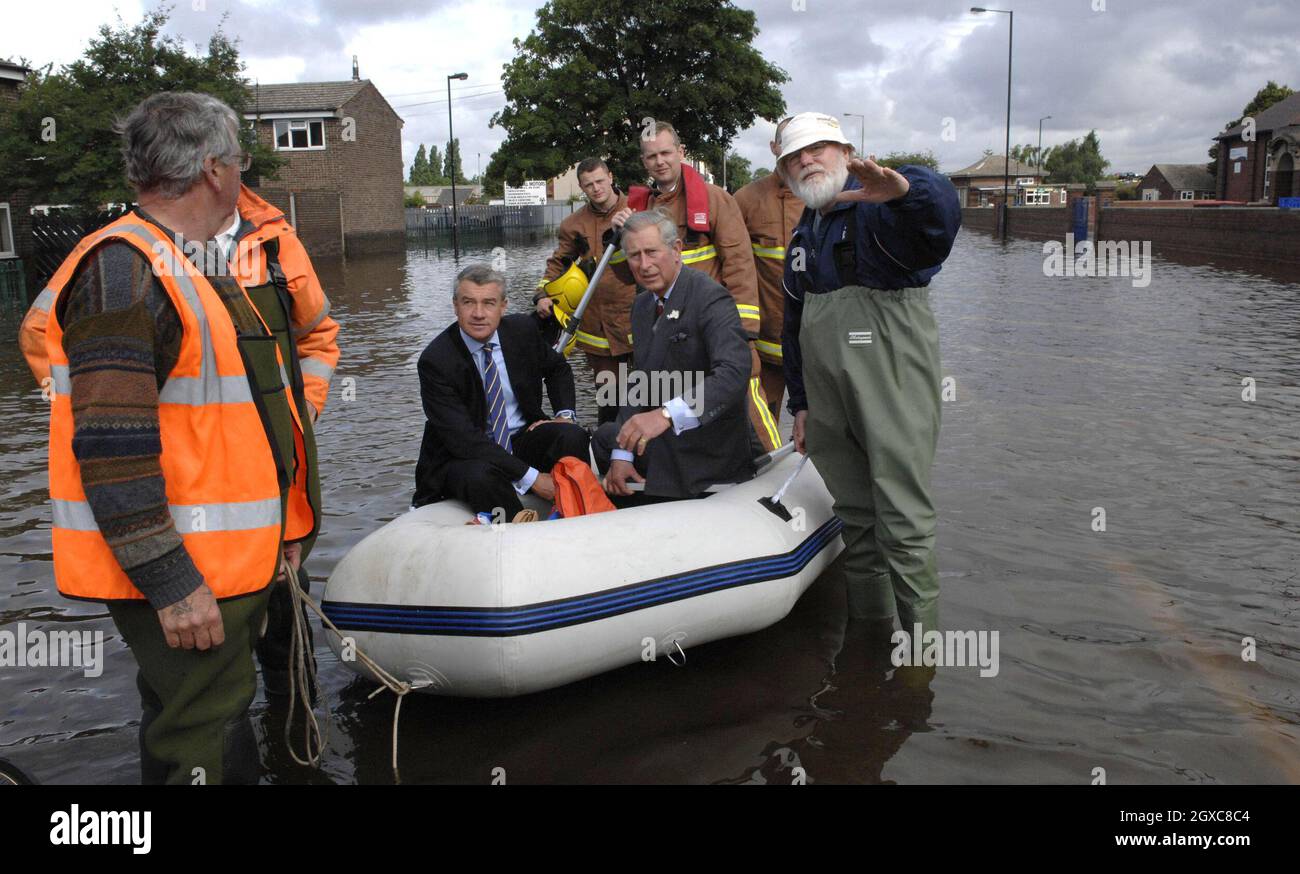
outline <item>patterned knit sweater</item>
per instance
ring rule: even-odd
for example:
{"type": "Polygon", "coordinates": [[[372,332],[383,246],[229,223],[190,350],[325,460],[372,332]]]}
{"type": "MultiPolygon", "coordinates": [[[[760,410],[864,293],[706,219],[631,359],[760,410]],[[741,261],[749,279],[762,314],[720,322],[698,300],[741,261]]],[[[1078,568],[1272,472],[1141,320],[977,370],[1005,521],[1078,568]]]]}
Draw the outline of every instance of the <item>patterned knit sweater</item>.
{"type": "MultiPolygon", "coordinates": [[[[58,301],[58,317],[64,329],[63,345],[69,361],[74,428],[73,453],[79,465],[86,497],[97,524],[123,571],[156,610],[189,596],[204,580],[186,550],[170,515],[160,460],[159,393],[179,355],[182,329],[179,314],[145,256],[127,243],[110,241],[96,248],[83,262],[58,301]]],[[[238,333],[264,335],[266,331],[233,276],[208,273],[209,280],[225,303],[238,333]]],[[[162,229],[174,241],[179,237],[137,208],[136,215],[162,229]]]]}

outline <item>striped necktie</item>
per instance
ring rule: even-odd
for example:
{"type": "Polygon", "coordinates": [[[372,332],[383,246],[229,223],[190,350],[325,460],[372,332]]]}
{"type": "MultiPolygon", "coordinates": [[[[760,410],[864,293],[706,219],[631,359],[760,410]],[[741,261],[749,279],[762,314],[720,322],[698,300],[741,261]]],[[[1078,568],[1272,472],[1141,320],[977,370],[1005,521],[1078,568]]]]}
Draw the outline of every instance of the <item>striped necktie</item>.
{"type": "Polygon", "coordinates": [[[494,440],[508,452],[512,450],[505,399],[501,381],[492,353],[495,344],[487,343],[482,348],[484,362],[483,375],[488,412],[488,420],[494,440]]]}

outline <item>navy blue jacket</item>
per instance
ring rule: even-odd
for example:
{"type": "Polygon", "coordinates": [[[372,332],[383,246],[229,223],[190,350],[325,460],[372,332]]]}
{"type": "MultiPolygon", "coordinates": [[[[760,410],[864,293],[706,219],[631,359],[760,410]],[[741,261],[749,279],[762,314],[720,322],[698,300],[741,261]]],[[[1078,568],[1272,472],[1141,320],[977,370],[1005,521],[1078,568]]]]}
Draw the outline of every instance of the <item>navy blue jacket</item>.
{"type": "MultiPolygon", "coordinates": [[[[783,358],[791,413],[808,409],[802,376],[802,358],[798,335],[804,295],[829,292],[849,284],[887,290],[926,286],[949,254],[961,222],[961,210],[956,191],[947,178],[922,166],[906,165],[897,170],[909,180],[909,192],[900,199],[884,203],[837,203],[822,219],[820,232],[814,240],[814,211],[806,208],[787,246],[784,271],[785,304],[782,336],[783,358]],[[839,276],[833,246],[845,241],[856,224],[855,260],[856,276],[839,276]],[[802,250],[803,271],[793,269],[801,261],[796,250],[802,250]]],[[[860,189],[859,181],[850,174],[843,190],[860,189]]]]}

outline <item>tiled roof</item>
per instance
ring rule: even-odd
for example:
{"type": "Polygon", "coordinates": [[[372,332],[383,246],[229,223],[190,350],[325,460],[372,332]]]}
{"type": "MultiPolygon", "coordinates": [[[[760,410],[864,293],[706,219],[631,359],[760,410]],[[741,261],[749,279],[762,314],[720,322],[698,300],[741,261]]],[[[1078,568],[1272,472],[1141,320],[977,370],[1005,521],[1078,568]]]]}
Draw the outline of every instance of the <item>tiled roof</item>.
{"type": "MultiPolygon", "coordinates": [[[[1260,132],[1273,131],[1292,125],[1300,125],[1300,91],[1282,100],[1255,116],[1255,129],[1260,132]]],[[[1219,135],[1216,139],[1221,139],[1237,135],[1242,132],[1244,125],[1238,124],[1219,135]]]]}
{"type": "Polygon", "coordinates": [[[354,97],[370,80],[348,81],[271,84],[263,84],[249,88],[250,100],[244,110],[250,113],[256,111],[261,113],[310,111],[335,112],[354,97]]]}
{"type": "Polygon", "coordinates": [[[1161,174],[1175,191],[1189,190],[1198,191],[1211,191],[1216,190],[1216,181],[1207,169],[1205,164],[1156,164],[1153,168],[1161,174]]]}
{"type": "MultiPolygon", "coordinates": [[[[991,155],[983,158],[976,163],[960,170],[946,174],[949,178],[964,177],[1000,176],[1004,174],[1005,157],[1000,155],[991,155]]],[[[1022,177],[1046,175],[1046,170],[1041,171],[1032,165],[1022,163],[1012,159],[1009,166],[1009,175],[1022,177]]]]}

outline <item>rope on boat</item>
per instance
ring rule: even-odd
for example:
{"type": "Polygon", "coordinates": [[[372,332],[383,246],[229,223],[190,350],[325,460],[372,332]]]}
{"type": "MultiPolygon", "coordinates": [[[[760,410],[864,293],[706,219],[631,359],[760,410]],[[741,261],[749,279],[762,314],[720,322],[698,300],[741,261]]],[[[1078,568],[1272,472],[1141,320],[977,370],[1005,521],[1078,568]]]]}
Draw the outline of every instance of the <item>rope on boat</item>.
{"type": "MultiPolygon", "coordinates": [[[[321,620],[322,626],[344,640],[345,636],[323,612],[307,592],[291,580],[295,603],[291,653],[289,714],[285,726],[285,742],[295,762],[306,767],[319,767],[329,726],[328,707],[324,707],[325,717],[323,728],[317,721],[308,691],[314,686],[323,701],[326,695],[316,678],[316,666],[306,651],[307,621],[298,605],[303,604],[311,608],[321,620]],[[293,713],[298,706],[300,687],[304,692],[301,701],[304,724],[305,759],[294,750],[290,737],[293,713]]],[[[396,695],[392,732],[392,752],[391,765],[396,783],[401,782],[398,766],[398,729],[403,698],[422,683],[413,684],[400,680],[386,671],[370,658],[356,642],[351,641],[356,657],[383,684],[367,697],[372,699],[386,688],[396,695]]]]}

